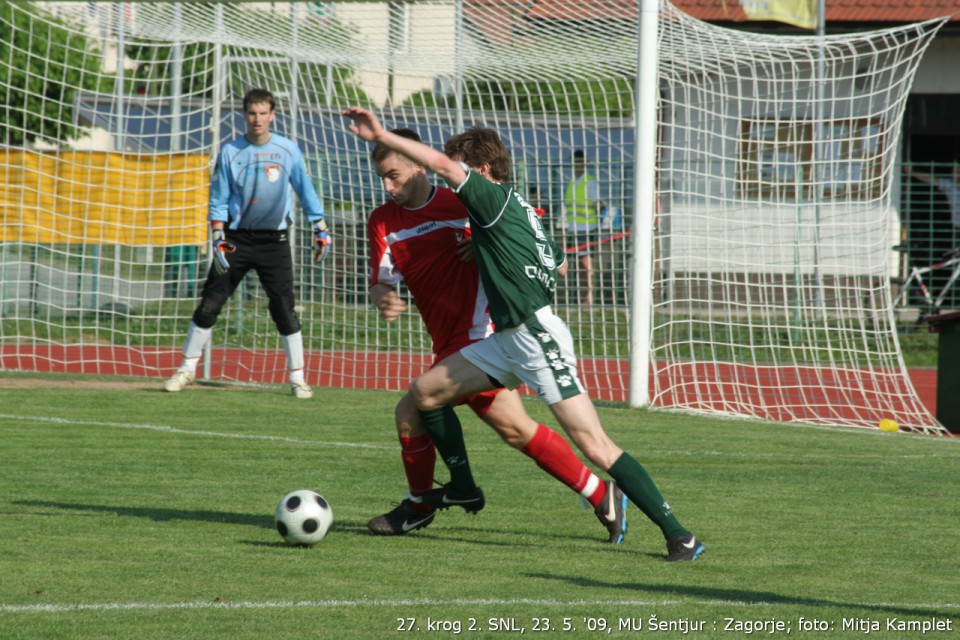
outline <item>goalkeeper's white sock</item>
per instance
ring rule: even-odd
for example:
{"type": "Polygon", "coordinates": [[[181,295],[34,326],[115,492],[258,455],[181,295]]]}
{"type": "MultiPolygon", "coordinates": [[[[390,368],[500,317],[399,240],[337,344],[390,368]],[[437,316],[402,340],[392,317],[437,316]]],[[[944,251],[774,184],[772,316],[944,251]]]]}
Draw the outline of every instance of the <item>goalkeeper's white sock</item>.
{"type": "Polygon", "coordinates": [[[191,373],[195,373],[200,358],[212,334],[213,328],[201,328],[191,322],[188,330],[183,352],[184,358],[180,368],[190,371],[191,373]]]}
{"type": "Polygon", "coordinates": [[[187,371],[191,373],[195,374],[198,366],[199,358],[184,358],[181,363],[179,369],[187,371]]]}
{"type": "Polygon", "coordinates": [[[291,373],[290,383],[296,382],[293,378],[294,372],[300,371],[300,379],[302,382],[303,370],[305,365],[302,335],[302,331],[282,337],[282,341],[286,352],[288,369],[291,373]]]}
{"type": "Polygon", "coordinates": [[[301,369],[297,370],[293,370],[289,372],[289,380],[290,384],[301,384],[305,382],[305,378],[304,371],[301,369]]]}

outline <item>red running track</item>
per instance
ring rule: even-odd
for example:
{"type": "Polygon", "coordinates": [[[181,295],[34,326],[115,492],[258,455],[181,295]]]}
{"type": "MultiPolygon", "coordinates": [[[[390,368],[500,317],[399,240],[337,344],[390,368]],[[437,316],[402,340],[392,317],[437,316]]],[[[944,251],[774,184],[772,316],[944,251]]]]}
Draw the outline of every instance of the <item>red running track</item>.
{"type": "MultiPolygon", "coordinates": [[[[18,370],[43,372],[166,378],[179,365],[179,351],[168,349],[139,349],[115,346],[25,346],[7,345],[0,348],[0,370],[18,370]]],[[[399,390],[430,365],[433,357],[427,354],[387,354],[375,352],[314,352],[307,355],[308,383],[322,387],[399,390]]],[[[841,393],[829,390],[843,385],[840,374],[830,374],[831,380],[825,380],[823,372],[810,370],[809,379],[803,379],[806,372],[771,367],[740,371],[741,381],[753,379],[759,388],[782,390],[755,393],[753,398],[746,399],[756,406],[790,406],[789,397],[770,398],[770,394],[786,394],[782,389],[801,384],[808,393],[810,389],[823,389],[820,400],[835,407],[847,404],[841,393]]],[[[211,360],[211,378],[215,380],[278,384],[286,381],[285,356],[282,351],[270,350],[255,351],[217,349],[211,360]]],[[[580,362],[582,380],[594,399],[625,403],[628,393],[628,362],[622,359],[583,358],[580,362]]],[[[717,408],[725,394],[724,385],[734,378],[729,365],[698,365],[697,379],[712,381],[695,385],[680,385],[664,395],[659,404],[669,406],[677,401],[704,400],[707,405],[717,408]]],[[[937,376],[935,369],[912,369],[909,375],[923,405],[935,416],[937,376]]],[[[659,367],[657,374],[665,387],[668,374],[677,379],[677,371],[668,372],[666,367],[659,367]]],[[[770,420],[789,419],[791,415],[771,413],[770,420]]]]}

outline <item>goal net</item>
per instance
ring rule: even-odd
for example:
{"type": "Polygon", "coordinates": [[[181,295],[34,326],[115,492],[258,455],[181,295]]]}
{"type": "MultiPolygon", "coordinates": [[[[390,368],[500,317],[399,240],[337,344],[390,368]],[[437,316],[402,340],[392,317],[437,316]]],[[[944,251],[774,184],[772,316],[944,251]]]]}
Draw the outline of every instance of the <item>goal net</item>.
{"type": "MultiPolygon", "coordinates": [[[[651,370],[649,394],[653,406],[786,421],[871,426],[886,416],[917,432],[942,430],[917,398],[900,357],[888,290],[897,213],[891,205],[893,169],[904,101],[920,57],[941,24],[936,21],[892,30],[823,38],[768,36],[711,27],[662,2],[659,20],[659,139],[637,140],[638,3],[629,1],[418,0],[409,2],[238,3],[3,3],[0,7],[0,82],[8,97],[0,123],[0,368],[164,377],[172,374],[208,263],[206,209],[211,161],[221,143],[245,132],[240,98],[252,86],[273,90],[279,101],[274,130],[301,145],[336,239],[328,261],[314,265],[303,220],[294,232],[298,295],[311,385],[400,390],[432,361],[430,342],[415,310],[387,325],[367,302],[366,215],[387,198],[369,160],[369,148],[346,131],[340,110],[355,103],[374,107],[388,126],[409,126],[436,148],[451,134],[475,124],[498,128],[512,154],[514,179],[567,251],[572,270],[558,292],[557,310],[574,331],[584,380],[594,398],[626,401],[631,355],[651,370]],[[600,210],[589,233],[570,228],[568,194],[578,150],[596,183],[600,210]],[[656,235],[652,256],[652,306],[630,300],[635,222],[656,235]],[[657,144],[656,204],[634,202],[636,145],[657,144]],[[630,354],[630,319],[640,313],[651,317],[650,354],[630,354]]],[[[221,314],[202,373],[208,379],[254,383],[285,383],[285,356],[253,273],[221,314]]]]}
{"type": "Polygon", "coordinates": [[[820,38],[749,35],[706,25],[667,8],[661,37],[657,251],[654,262],[653,404],[781,421],[875,426],[886,416],[916,429],[938,431],[940,427],[919,401],[903,364],[890,307],[890,276],[896,269],[897,215],[891,199],[903,108],[921,55],[942,23],[934,21],[898,29],[820,38]]]}

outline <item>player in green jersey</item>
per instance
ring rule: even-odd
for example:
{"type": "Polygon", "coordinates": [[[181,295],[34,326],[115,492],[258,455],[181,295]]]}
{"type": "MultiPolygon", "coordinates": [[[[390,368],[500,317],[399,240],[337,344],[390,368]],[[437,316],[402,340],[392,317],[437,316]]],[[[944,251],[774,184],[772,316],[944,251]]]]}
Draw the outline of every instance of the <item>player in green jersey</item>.
{"type": "Polygon", "coordinates": [[[510,158],[496,130],[476,127],[448,139],[443,152],[387,131],[371,111],[353,106],[342,113],[352,121],[348,128],[363,140],[380,143],[403,154],[437,174],[451,186],[468,209],[475,253],[496,332],[448,357],[415,380],[409,391],[425,417],[456,399],[502,386],[513,389],[525,383],[545,401],[567,434],[590,461],[610,474],[620,488],[661,530],[667,543],[668,561],[696,560],[704,551],[702,543],[680,523],[643,465],[613,442],[602,427],[597,412],[578,377],[572,337],[568,328],[550,307],[559,278],[569,266],[554,250],[556,244],[549,238],[536,211],[508,183],[510,158]]]}

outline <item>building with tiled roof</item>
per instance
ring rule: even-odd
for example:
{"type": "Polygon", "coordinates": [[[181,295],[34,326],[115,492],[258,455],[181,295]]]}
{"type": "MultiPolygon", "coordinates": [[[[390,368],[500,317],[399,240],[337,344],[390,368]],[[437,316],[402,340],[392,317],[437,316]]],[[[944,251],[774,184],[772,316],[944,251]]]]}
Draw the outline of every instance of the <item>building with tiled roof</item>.
{"type": "MultiPolygon", "coordinates": [[[[826,0],[826,22],[828,30],[833,26],[844,26],[848,23],[906,23],[923,21],[949,15],[954,16],[952,21],[960,23],[960,1],[956,0],[826,0]]],[[[742,22],[748,19],[738,0],[674,0],[673,4],[687,13],[702,20],[713,22],[742,22]]]]}
{"type": "MultiPolygon", "coordinates": [[[[905,159],[926,162],[960,162],[960,108],[960,77],[955,70],[960,57],[960,0],[825,0],[825,31],[828,35],[852,31],[883,28],[949,16],[949,20],[926,53],[918,71],[907,107],[904,129],[904,145],[905,159]]],[[[753,31],[780,32],[796,35],[811,32],[785,23],[766,21],[750,21],[738,0],[671,0],[676,7],[696,18],[723,26],[753,31]]],[[[575,21],[585,19],[628,19],[636,14],[639,0],[621,0],[619,13],[610,10],[611,3],[603,2],[604,16],[597,17],[593,1],[585,0],[575,5],[566,0],[518,0],[518,6],[523,7],[526,21],[575,21]]],[[[482,3],[486,0],[468,0],[467,4],[482,3]]]]}
{"type": "MultiPolygon", "coordinates": [[[[960,76],[955,69],[960,57],[960,0],[825,0],[825,21],[822,32],[828,35],[887,28],[946,17],[948,20],[924,55],[908,97],[901,135],[901,162],[906,166],[917,165],[926,171],[946,175],[953,173],[952,168],[960,165],[960,90],[960,76]]],[[[910,253],[904,256],[918,264],[928,264],[936,260],[943,249],[960,244],[960,230],[949,223],[949,208],[935,189],[917,184],[905,178],[901,190],[903,197],[899,204],[910,253]]],[[[642,0],[605,1],[601,3],[587,0],[572,4],[569,0],[517,0],[513,20],[520,14],[527,29],[536,29],[537,24],[573,23],[586,20],[608,22],[613,29],[618,22],[633,23],[642,0]]],[[[669,0],[679,9],[695,18],[728,28],[788,35],[812,35],[814,31],[782,22],[750,19],[739,0],[669,0]]],[[[502,0],[466,0],[465,7],[485,5],[492,2],[502,5],[502,0]]]]}
{"type": "MultiPolygon", "coordinates": [[[[828,35],[871,29],[878,29],[950,16],[948,20],[924,55],[907,101],[901,134],[901,164],[929,175],[950,176],[960,167],[960,93],[960,77],[955,70],[960,57],[960,0],[826,0],[824,32],[828,35]]],[[[960,228],[951,225],[951,205],[938,189],[908,178],[906,171],[900,187],[899,209],[904,235],[905,260],[910,264],[926,265],[938,260],[943,252],[960,244],[960,228]]],[[[765,21],[750,21],[738,0],[672,0],[673,4],[691,16],[722,26],[740,29],[797,35],[810,32],[788,24],[765,21]]],[[[934,273],[931,289],[943,284],[934,273]]]]}
{"type": "MultiPolygon", "coordinates": [[[[826,19],[828,31],[833,27],[842,30],[848,27],[849,23],[878,25],[917,22],[952,15],[952,22],[960,23],[960,0],[826,0],[826,19]]],[[[588,16],[592,19],[627,17],[635,15],[637,8],[637,1],[627,0],[612,4],[621,6],[619,11],[613,10],[609,1],[599,5],[588,0],[572,5],[566,0],[518,0],[517,4],[527,20],[580,20],[588,16]],[[597,6],[602,6],[603,15],[597,16],[597,6]]],[[[748,27],[748,17],[738,0],[672,0],[675,6],[692,16],[712,23],[744,23],[743,27],[748,27]]],[[[763,23],[761,27],[755,24],[751,28],[771,29],[791,28],[777,23],[763,23]]],[[[474,0],[465,6],[487,4],[484,0],[474,0]]]]}

